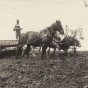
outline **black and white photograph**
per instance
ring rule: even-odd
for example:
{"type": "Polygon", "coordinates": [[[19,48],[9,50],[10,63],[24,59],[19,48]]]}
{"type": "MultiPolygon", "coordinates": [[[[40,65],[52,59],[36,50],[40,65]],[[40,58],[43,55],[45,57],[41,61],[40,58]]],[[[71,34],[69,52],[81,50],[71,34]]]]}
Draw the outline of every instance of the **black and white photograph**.
{"type": "Polygon", "coordinates": [[[88,88],[88,0],[0,0],[0,88],[88,88]]]}

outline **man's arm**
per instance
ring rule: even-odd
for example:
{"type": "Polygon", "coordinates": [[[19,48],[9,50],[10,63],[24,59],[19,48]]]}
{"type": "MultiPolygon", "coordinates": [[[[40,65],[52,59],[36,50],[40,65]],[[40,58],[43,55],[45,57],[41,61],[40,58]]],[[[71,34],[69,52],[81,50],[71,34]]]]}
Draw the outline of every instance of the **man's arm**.
{"type": "Polygon", "coordinates": [[[14,26],[13,31],[18,30],[16,29],[20,30],[19,29],[22,30],[24,28],[20,28],[20,24],[18,29],[16,26],[15,24],[15,28],[14,26]]]}
{"type": "Polygon", "coordinates": [[[20,27],[20,26],[19,24],[19,29],[21,30],[24,29],[20,27]]]}

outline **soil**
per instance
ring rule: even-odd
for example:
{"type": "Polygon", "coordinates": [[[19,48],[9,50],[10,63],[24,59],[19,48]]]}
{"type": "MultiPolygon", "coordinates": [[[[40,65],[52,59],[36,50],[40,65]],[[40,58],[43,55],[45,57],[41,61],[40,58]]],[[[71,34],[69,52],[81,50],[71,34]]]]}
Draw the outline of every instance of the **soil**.
{"type": "Polygon", "coordinates": [[[31,55],[30,54],[30,58],[27,59],[26,56],[22,57],[19,59],[15,59],[14,56],[6,57],[1,58],[0,61],[0,88],[88,88],[88,52],[86,51],[78,51],[76,55],[72,54],[68,57],[63,53],[60,53],[58,56],[57,52],[55,56],[51,54],[50,54],[48,58],[46,57],[45,56],[43,60],[41,60],[41,53],[36,53],[36,57],[34,57],[31,55]]]}

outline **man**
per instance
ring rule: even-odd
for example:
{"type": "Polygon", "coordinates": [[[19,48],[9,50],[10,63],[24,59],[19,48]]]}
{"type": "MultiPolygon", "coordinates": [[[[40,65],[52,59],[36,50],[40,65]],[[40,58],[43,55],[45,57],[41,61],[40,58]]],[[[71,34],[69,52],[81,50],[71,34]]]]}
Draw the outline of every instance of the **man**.
{"type": "Polygon", "coordinates": [[[16,31],[16,39],[19,39],[20,37],[22,28],[20,28],[19,21],[20,20],[16,20],[17,23],[14,28],[13,31],[16,31]]]}

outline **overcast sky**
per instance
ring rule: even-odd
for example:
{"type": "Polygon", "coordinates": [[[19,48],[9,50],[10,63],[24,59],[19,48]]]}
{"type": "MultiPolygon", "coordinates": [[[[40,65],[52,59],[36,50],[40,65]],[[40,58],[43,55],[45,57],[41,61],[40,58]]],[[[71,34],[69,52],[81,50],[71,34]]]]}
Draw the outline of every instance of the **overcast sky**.
{"type": "Polygon", "coordinates": [[[32,30],[35,31],[39,31],[43,29],[47,26],[50,26],[53,22],[54,24],[55,20],[59,20],[60,18],[63,27],[65,31],[65,27],[67,24],[69,28],[75,30],[77,28],[82,27],[83,29],[85,39],[83,40],[82,41],[82,48],[80,49],[87,50],[88,50],[88,46],[87,48],[88,42],[88,11],[88,7],[85,7],[84,4],[84,0],[0,0],[0,40],[6,40],[15,39],[15,31],[14,33],[13,29],[16,23],[16,21],[18,18],[20,22],[20,26],[23,28],[22,33],[28,31],[32,30]]]}

